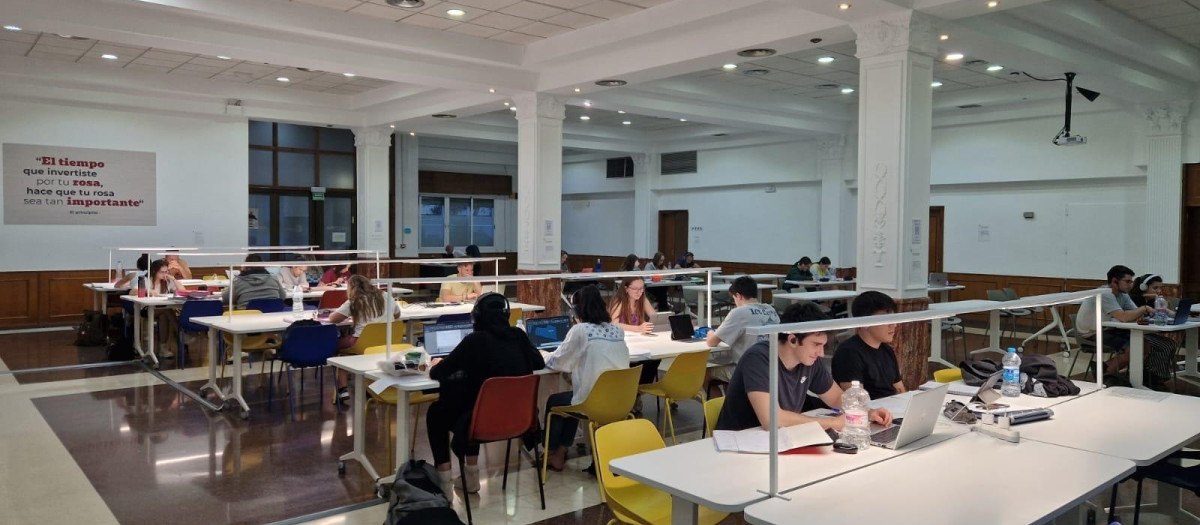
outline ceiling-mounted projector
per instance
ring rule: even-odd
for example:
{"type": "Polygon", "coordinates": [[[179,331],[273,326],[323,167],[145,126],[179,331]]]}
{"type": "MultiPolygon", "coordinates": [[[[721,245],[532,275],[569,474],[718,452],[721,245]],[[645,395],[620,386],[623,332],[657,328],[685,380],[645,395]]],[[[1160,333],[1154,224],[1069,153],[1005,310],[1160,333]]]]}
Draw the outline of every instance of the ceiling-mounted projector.
{"type": "Polygon", "coordinates": [[[1064,126],[1052,140],[1053,144],[1057,146],[1074,146],[1087,144],[1087,140],[1085,136],[1071,133],[1072,106],[1073,92],[1077,91],[1089,101],[1094,101],[1100,96],[1099,92],[1083,88],[1074,88],[1073,83],[1076,73],[1072,72],[1065,73],[1065,78],[1055,79],[1043,79],[1021,72],[1027,76],[1037,81],[1063,81],[1067,82],[1065,105],[1064,126]]]}
{"type": "Polygon", "coordinates": [[[1070,146],[1083,145],[1087,143],[1087,138],[1080,135],[1061,135],[1061,134],[1053,139],[1053,143],[1058,146],[1070,146]]]}

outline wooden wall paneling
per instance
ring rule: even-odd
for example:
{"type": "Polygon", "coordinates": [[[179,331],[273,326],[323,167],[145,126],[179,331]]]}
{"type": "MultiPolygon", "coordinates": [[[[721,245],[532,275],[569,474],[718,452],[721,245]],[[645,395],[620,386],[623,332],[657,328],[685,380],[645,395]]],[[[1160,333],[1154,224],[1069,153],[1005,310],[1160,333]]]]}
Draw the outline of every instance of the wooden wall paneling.
{"type": "MultiPolygon", "coordinates": [[[[0,302],[0,327],[19,327],[36,325],[38,316],[38,272],[5,272],[0,274],[0,289],[5,290],[5,300],[0,302]]],[[[79,293],[86,292],[80,287],[79,293]]],[[[88,300],[92,299],[89,294],[88,300]]]]}
{"type": "Polygon", "coordinates": [[[420,171],[418,176],[419,192],[424,193],[493,196],[508,196],[513,194],[512,183],[512,176],[506,176],[470,174],[428,171],[420,171]]]}
{"type": "Polygon", "coordinates": [[[45,325],[75,323],[82,321],[84,311],[93,308],[93,295],[91,291],[84,289],[83,285],[90,282],[104,282],[107,272],[100,270],[89,270],[87,271],[50,271],[38,273],[38,312],[37,325],[45,325]]]}

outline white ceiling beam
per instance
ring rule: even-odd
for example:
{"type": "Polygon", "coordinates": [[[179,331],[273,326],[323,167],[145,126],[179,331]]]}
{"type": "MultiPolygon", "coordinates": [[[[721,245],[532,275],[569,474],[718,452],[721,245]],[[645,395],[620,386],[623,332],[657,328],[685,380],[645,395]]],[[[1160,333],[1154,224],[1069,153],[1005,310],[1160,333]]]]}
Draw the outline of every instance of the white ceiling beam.
{"type": "Polygon", "coordinates": [[[432,115],[442,113],[453,114],[460,118],[471,115],[472,108],[481,107],[490,107],[489,111],[500,105],[501,96],[482,92],[468,92],[440,89],[421,92],[414,95],[370,106],[359,108],[369,125],[394,124],[408,128],[420,128],[421,124],[438,121],[432,115]]]}
{"type": "MultiPolygon", "coordinates": [[[[667,118],[687,118],[693,121],[736,128],[783,133],[846,133],[853,119],[853,114],[849,106],[836,118],[821,118],[792,114],[782,107],[755,107],[751,105],[729,104],[730,99],[685,97],[680,94],[656,93],[640,89],[627,89],[608,92],[592,97],[602,108],[621,109],[634,113],[667,118]]],[[[749,91],[740,91],[737,96],[747,98],[749,91]]],[[[768,94],[756,92],[751,98],[759,98],[768,94]]]]}

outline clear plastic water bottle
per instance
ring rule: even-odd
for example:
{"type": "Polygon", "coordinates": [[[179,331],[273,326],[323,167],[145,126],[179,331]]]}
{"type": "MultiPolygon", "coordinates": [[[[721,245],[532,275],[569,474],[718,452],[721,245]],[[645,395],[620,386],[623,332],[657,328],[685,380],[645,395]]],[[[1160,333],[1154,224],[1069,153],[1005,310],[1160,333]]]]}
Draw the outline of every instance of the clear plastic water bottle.
{"type": "Polygon", "coordinates": [[[304,309],[303,300],[303,291],[300,285],[296,284],[292,292],[292,311],[294,314],[298,314],[302,313],[304,309]]]}
{"type": "Polygon", "coordinates": [[[124,271],[122,261],[118,260],[116,264],[116,276],[118,281],[124,277],[124,271]]]}
{"type": "Polygon", "coordinates": [[[1154,302],[1154,307],[1155,311],[1154,322],[1155,325],[1165,325],[1168,317],[1168,305],[1167,301],[1163,296],[1159,295],[1154,302]]]}
{"type": "Polygon", "coordinates": [[[841,409],[845,417],[845,424],[840,436],[842,442],[856,446],[860,450],[864,450],[870,446],[869,395],[862,387],[859,381],[852,381],[851,388],[845,391],[842,396],[841,409]]]}
{"type": "Polygon", "coordinates": [[[516,322],[516,328],[518,328],[523,331],[526,331],[526,326],[524,321],[523,318],[518,318],[516,322]]]}
{"type": "Polygon", "coordinates": [[[1021,390],[1021,382],[1020,371],[1021,359],[1015,348],[1010,347],[1002,360],[1003,368],[1003,372],[1002,395],[1006,397],[1019,397],[1021,390]]]}

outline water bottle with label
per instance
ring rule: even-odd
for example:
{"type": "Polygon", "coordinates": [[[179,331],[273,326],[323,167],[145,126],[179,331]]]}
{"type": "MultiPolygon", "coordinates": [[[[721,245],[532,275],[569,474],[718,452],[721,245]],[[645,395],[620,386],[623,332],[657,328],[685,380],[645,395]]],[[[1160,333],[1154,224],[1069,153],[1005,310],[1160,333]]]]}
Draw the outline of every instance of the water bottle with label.
{"type": "Polygon", "coordinates": [[[1010,347],[1002,360],[1003,368],[1003,380],[1001,392],[1004,397],[1019,397],[1021,390],[1021,382],[1020,371],[1021,359],[1015,348],[1010,347]]]}
{"type": "Polygon", "coordinates": [[[600,259],[598,257],[595,265],[594,270],[597,273],[604,272],[603,265],[600,259]]]}
{"type": "Polygon", "coordinates": [[[303,291],[300,285],[296,284],[292,292],[292,311],[294,314],[298,314],[302,313],[304,309],[303,300],[303,291]]]}
{"type": "Polygon", "coordinates": [[[1154,305],[1155,312],[1154,321],[1154,325],[1165,325],[1169,316],[1167,300],[1161,294],[1155,298],[1154,305]]]}
{"type": "Polygon", "coordinates": [[[845,417],[845,424],[840,436],[842,442],[856,446],[860,451],[870,447],[869,395],[862,387],[859,381],[852,381],[850,389],[846,390],[842,396],[841,409],[845,417]]]}

